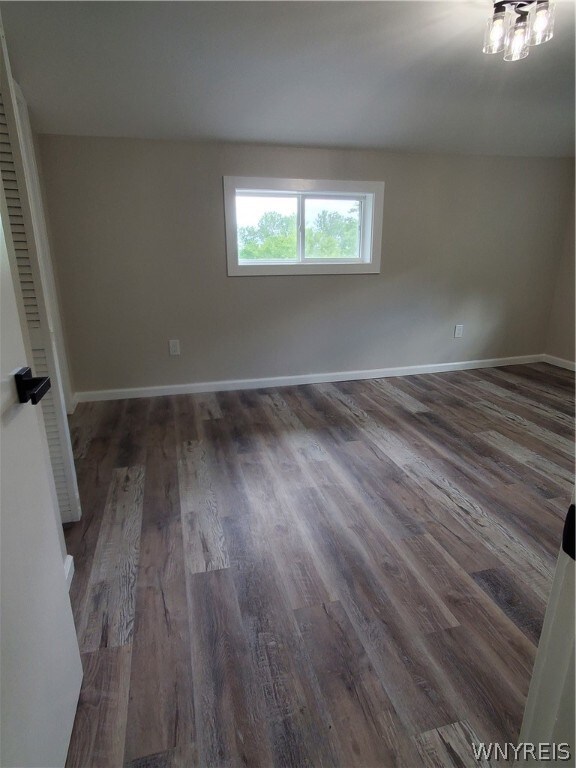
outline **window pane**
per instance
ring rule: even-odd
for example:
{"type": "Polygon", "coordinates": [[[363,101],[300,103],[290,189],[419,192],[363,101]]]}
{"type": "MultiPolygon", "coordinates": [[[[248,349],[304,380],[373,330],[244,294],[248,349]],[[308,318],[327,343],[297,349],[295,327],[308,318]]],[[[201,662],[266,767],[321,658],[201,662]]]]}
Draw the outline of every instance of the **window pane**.
{"type": "Polygon", "coordinates": [[[359,200],[329,197],[322,199],[305,197],[305,259],[360,259],[360,204],[359,200]]]}
{"type": "Polygon", "coordinates": [[[267,196],[236,193],[236,210],[238,245],[238,262],[270,261],[275,262],[298,261],[297,238],[297,196],[267,196]]]}

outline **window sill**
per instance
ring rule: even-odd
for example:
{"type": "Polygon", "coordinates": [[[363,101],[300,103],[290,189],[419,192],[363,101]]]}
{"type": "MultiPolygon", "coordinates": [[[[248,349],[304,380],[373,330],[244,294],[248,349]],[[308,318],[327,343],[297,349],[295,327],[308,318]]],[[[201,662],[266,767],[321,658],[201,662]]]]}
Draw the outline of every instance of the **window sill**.
{"type": "Polygon", "coordinates": [[[228,263],[228,276],[232,277],[296,275],[339,275],[362,274],[378,274],[380,270],[379,265],[368,263],[318,264],[320,263],[276,264],[239,265],[228,263]]]}

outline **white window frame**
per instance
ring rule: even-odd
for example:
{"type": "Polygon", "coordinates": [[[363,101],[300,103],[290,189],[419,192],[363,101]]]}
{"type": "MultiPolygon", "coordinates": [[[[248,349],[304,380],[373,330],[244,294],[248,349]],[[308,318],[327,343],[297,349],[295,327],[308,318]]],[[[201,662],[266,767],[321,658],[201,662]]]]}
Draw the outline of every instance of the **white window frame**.
{"type": "MultiPolygon", "coordinates": [[[[223,180],[226,234],[227,267],[229,276],[349,274],[375,274],[380,272],[381,261],[384,182],[323,180],[234,176],[225,176],[223,180]],[[236,209],[236,192],[274,196],[283,192],[299,196],[299,210],[298,219],[302,223],[302,196],[316,197],[327,196],[355,198],[361,200],[361,225],[360,258],[352,260],[305,259],[288,263],[276,263],[263,261],[244,263],[238,261],[236,209]]],[[[299,254],[302,250],[303,226],[300,227],[299,238],[299,254]]]]}

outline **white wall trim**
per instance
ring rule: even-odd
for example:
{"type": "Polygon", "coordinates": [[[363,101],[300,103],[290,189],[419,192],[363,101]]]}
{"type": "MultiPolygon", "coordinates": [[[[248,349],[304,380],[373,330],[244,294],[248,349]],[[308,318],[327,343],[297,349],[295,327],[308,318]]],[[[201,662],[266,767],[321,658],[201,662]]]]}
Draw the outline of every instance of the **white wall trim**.
{"type": "Polygon", "coordinates": [[[67,586],[69,592],[71,586],[72,580],[74,573],[74,562],[73,557],[69,554],[67,554],[64,561],[64,567],[65,577],[67,586]]]}
{"type": "MultiPolygon", "coordinates": [[[[394,377],[431,373],[542,362],[546,356],[542,354],[533,355],[444,363],[377,369],[309,374],[263,378],[211,381],[147,387],[86,391],[74,393],[75,402],[85,402],[185,394],[252,389],[271,388],[284,386],[394,377]]],[[[544,360],[553,364],[554,358],[544,360]]]]}
{"type": "Polygon", "coordinates": [[[542,355],[542,361],[558,367],[564,368],[572,371],[576,371],[576,362],[569,361],[569,360],[553,356],[546,354],[542,355]]]}
{"type": "Polygon", "coordinates": [[[67,405],[67,413],[69,416],[73,415],[77,406],[79,401],[77,393],[74,392],[70,394],[67,405]]]}

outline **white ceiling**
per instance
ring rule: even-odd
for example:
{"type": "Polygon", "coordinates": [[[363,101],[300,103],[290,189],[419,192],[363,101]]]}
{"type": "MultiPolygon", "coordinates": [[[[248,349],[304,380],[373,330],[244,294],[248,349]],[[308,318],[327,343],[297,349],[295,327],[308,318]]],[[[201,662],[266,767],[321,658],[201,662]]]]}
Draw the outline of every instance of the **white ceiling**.
{"type": "Polygon", "coordinates": [[[574,155],[574,3],[559,2],[554,40],[531,50],[528,59],[511,63],[481,53],[485,22],[491,8],[490,0],[459,2],[282,2],[4,2],[1,7],[13,72],[28,101],[37,131],[83,135],[210,139],[304,145],[378,147],[398,150],[565,156],[574,155]]]}

